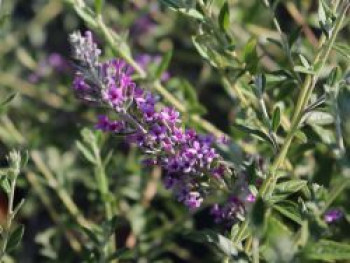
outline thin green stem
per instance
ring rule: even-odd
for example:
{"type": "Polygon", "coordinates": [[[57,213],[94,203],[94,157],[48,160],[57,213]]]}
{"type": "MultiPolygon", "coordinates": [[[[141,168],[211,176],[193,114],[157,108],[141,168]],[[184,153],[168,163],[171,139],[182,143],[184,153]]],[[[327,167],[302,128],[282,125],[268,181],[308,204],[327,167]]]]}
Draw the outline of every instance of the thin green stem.
{"type": "MultiPolygon", "coordinates": [[[[98,185],[99,191],[105,207],[105,215],[107,220],[111,220],[113,217],[114,213],[113,209],[113,205],[108,195],[109,195],[109,185],[108,178],[106,174],[104,165],[101,156],[100,151],[96,145],[95,146],[97,147],[93,147],[94,155],[95,155],[96,163],[95,174],[98,185]]],[[[107,256],[111,255],[116,251],[116,247],[115,234],[116,233],[112,234],[106,247],[105,250],[107,256]]],[[[113,262],[117,262],[115,259],[113,262]]]]}
{"type": "Polygon", "coordinates": [[[259,239],[257,238],[253,238],[252,244],[253,258],[253,263],[259,263],[260,259],[259,261],[259,239]]]}

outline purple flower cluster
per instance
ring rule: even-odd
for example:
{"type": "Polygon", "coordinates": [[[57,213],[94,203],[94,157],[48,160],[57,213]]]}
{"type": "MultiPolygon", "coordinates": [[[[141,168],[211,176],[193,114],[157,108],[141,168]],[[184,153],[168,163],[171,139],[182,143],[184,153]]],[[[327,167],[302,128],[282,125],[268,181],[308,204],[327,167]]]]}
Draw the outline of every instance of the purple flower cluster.
{"type": "Polygon", "coordinates": [[[327,211],[324,215],[324,219],[326,223],[332,223],[337,221],[341,218],[343,217],[343,212],[339,209],[333,208],[335,209],[331,209],[327,211]]]}
{"type": "Polygon", "coordinates": [[[159,108],[157,104],[157,98],[151,93],[136,86],[132,78],[132,71],[124,61],[115,59],[102,63],[98,62],[100,52],[92,40],[91,33],[87,33],[84,37],[77,33],[70,38],[73,46],[75,57],[81,66],[76,74],[73,86],[76,93],[84,101],[97,103],[113,110],[116,114],[115,121],[106,116],[100,116],[95,127],[101,131],[125,134],[128,141],[137,145],[148,157],[145,163],[151,165],[160,165],[165,171],[164,183],[167,189],[172,189],[177,199],[191,209],[200,207],[205,197],[210,191],[210,182],[214,180],[224,185],[222,178],[225,174],[231,172],[213,146],[215,141],[213,136],[197,134],[193,129],[183,129],[179,113],[172,107],[159,108]]]}

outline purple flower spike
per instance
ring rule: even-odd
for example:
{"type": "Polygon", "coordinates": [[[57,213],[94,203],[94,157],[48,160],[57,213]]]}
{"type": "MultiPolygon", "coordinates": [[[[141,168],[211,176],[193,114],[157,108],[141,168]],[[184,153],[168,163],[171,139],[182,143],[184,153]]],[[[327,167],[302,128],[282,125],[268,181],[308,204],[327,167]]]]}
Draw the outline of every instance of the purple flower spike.
{"type": "Polygon", "coordinates": [[[329,210],[324,214],[324,218],[325,222],[330,223],[332,223],[339,220],[339,219],[343,217],[343,213],[340,209],[334,208],[336,209],[331,209],[329,210]]]}
{"type": "MultiPolygon", "coordinates": [[[[158,108],[156,95],[137,86],[132,77],[132,68],[124,61],[120,59],[112,59],[102,63],[98,61],[100,52],[92,39],[91,32],[83,36],[78,32],[71,37],[75,58],[80,62],[79,69],[73,82],[74,90],[82,100],[94,101],[98,105],[111,110],[117,115],[118,121],[109,119],[106,115],[100,115],[95,128],[106,132],[119,133],[125,131],[127,141],[134,144],[142,150],[146,156],[145,165],[160,165],[166,172],[164,183],[166,188],[171,188],[176,198],[191,210],[199,208],[210,191],[216,189],[210,189],[210,181],[218,179],[221,183],[223,176],[230,171],[222,161],[222,158],[213,147],[215,140],[214,136],[197,134],[193,129],[184,129],[181,124],[180,113],[171,107],[158,108]]],[[[227,205],[223,207],[223,214],[220,218],[234,217],[237,211],[242,211],[242,202],[229,200],[227,205]]],[[[145,55],[139,63],[145,67],[151,58],[145,55]]]]}

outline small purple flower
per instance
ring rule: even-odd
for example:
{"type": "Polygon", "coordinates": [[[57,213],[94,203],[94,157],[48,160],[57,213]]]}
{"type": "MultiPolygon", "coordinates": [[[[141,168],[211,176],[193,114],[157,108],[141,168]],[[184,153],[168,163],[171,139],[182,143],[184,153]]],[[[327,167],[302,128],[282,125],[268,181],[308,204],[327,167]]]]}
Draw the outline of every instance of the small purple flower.
{"type": "Polygon", "coordinates": [[[117,133],[122,131],[125,130],[125,126],[123,121],[112,121],[114,122],[110,122],[109,126],[109,130],[110,132],[114,132],[117,133]]]}
{"type": "Polygon", "coordinates": [[[101,130],[107,132],[115,132],[117,133],[123,131],[121,130],[125,130],[125,125],[123,121],[112,121],[105,115],[101,115],[99,116],[98,117],[98,121],[96,125],[95,126],[96,129],[101,130]]]}
{"type": "Polygon", "coordinates": [[[147,122],[151,122],[155,120],[157,118],[158,114],[157,114],[153,105],[147,103],[143,103],[140,107],[140,109],[143,113],[143,115],[145,119],[147,122]]]}
{"type": "Polygon", "coordinates": [[[256,200],[256,196],[251,193],[249,194],[248,195],[245,200],[249,203],[254,203],[256,200]]]}
{"type": "Polygon", "coordinates": [[[199,192],[191,191],[193,192],[189,192],[185,198],[184,203],[190,210],[193,210],[200,207],[203,201],[203,199],[200,193],[199,192]]]}
{"type": "Polygon", "coordinates": [[[218,179],[220,179],[224,176],[226,169],[227,168],[223,165],[221,164],[219,165],[212,170],[211,175],[218,179]]]}
{"type": "Polygon", "coordinates": [[[176,157],[168,159],[165,165],[166,169],[170,172],[178,172],[181,168],[181,164],[180,166],[179,159],[176,157]]]}
{"type": "Polygon", "coordinates": [[[86,83],[83,76],[80,74],[76,74],[76,75],[73,82],[73,88],[77,91],[87,91],[85,90],[89,89],[89,85],[87,84],[86,83]]]}
{"type": "Polygon", "coordinates": [[[340,209],[334,208],[335,209],[331,209],[327,211],[324,215],[324,219],[326,223],[332,223],[339,220],[339,219],[343,217],[343,213],[340,209]]]}
{"type": "Polygon", "coordinates": [[[107,90],[103,92],[103,97],[105,101],[110,103],[119,110],[122,108],[122,105],[125,100],[122,88],[118,88],[113,85],[111,85],[107,90]]]}
{"type": "Polygon", "coordinates": [[[167,175],[166,175],[163,181],[164,185],[166,189],[170,189],[174,187],[178,182],[178,179],[176,178],[170,174],[169,174],[167,175]]]}
{"type": "Polygon", "coordinates": [[[169,107],[165,107],[160,111],[160,115],[159,113],[161,119],[170,125],[174,125],[180,122],[179,117],[180,114],[173,108],[169,107]]]}
{"type": "Polygon", "coordinates": [[[96,125],[95,126],[96,129],[104,131],[109,131],[109,128],[110,122],[107,116],[105,115],[99,115],[98,117],[98,121],[96,125]]]}

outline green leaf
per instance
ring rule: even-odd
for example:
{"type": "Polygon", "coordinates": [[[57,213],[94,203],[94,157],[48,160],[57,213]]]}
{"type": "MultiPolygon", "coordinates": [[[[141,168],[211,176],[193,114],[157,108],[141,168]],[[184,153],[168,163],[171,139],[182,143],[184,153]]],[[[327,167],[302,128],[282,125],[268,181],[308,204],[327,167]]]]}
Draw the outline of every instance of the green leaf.
{"type": "Polygon", "coordinates": [[[86,159],[87,160],[93,164],[96,164],[97,163],[95,157],[91,151],[79,141],[78,142],[77,140],[76,145],[79,150],[83,155],[86,159]]]}
{"type": "Polygon", "coordinates": [[[278,202],[279,203],[273,205],[273,208],[280,213],[293,221],[301,225],[302,223],[302,216],[299,208],[297,204],[291,201],[285,200],[284,201],[278,202]]]}
{"type": "Polygon", "coordinates": [[[288,43],[291,48],[293,45],[299,37],[302,30],[302,28],[300,25],[299,27],[292,31],[290,35],[288,37],[288,43]]]}
{"type": "Polygon", "coordinates": [[[336,43],[333,45],[333,49],[334,49],[343,56],[347,59],[350,59],[350,46],[348,44],[342,43],[336,43]]]}
{"type": "MultiPolygon", "coordinates": [[[[327,83],[330,87],[334,87],[336,84],[337,83],[341,80],[342,75],[341,68],[339,66],[335,66],[337,67],[334,67],[329,75],[328,80],[327,78],[327,83]]],[[[350,50],[349,51],[350,53],[350,50]]],[[[349,57],[350,59],[350,56],[349,57]]]]}
{"type": "Polygon", "coordinates": [[[324,261],[327,260],[331,261],[336,260],[349,260],[350,258],[350,245],[333,241],[327,240],[320,240],[316,242],[318,243],[312,243],[307,245],[304,251],[304,255],[307,259],[316,260],[320,260],[324,261]]]}
{"type": "Polygon", "coordinates": [[[83,227],[82,228],[83,232],[87,235],[90,240],[91,241],[96,245],[100,245],[101,243],[101,241],[97,233],[96,233],[91,229],[83,227]]]}
{"type": "Polygon", "coordinates": [[[326,125],[331,124],[334,122],[334,118],[332,114],[325,112],[318,111],[314,111],[306,114],[306,123],[310,124],[311,125],[326,125]]]}
{"type": "Polygon", "coordinates": [[[299,57],[301,62],[304,67],[308,69],[310,68],[310,64],[304,55],[300,54],[299,53],[299,57]]]}
{"type": "Polygon", "coordinates": [[[185,99],[187,106],[189,112],[192,113],[200,114],[204,114],[206,113],[206,109],[201,105],[200,104],[198,98],[197,93],[195,89],[191,84],[191,83],[186,80],[181,80],[181,88],[183,92],[183,95],[185,99]]]}
{"type": "Polygon", "coordinates": [[[267,210],[267,207],[264,201],[261,197],[258,197],[253,206],[250,217],[251,217],[251,221],[253,228],[254,226],[255,231],[258,231],[258,235],[260,233],[261,235],[264,226],[265,220],[265,214],[267,210]]]}
{"type": "Polygon", "coordinates": [[[289,194],[297,192],[307,185],[307,181],[306,180],[294,179],[292,180],[291,180],[277,184],[275,189],[276,193],[287,193],[289,194]]]}
{"type": "Polygon", "coordinates": [[[325,11],[322,1],[319,1],[318,10],[318,17],[321,27],[326,24],[327,20],[326,12],[325,11]]]}
{"type": "Polygon", "coordinates": [[[180,7],[181,5],[179,0],[160,0],[160,2],[166,6],[171,8],[175,8],[175,9],[180,7]]]}
{"type": "Polygon", "coordinates": [[[307,143],[307,139],[308,141],[306,134],[303,132],[299,130],[295,133],[295,137],[303,143],[307,143]]]}
{"type": "Polygon", "coordinates": [[[10,103],[15,97],[16,97],[17,93],[13,93],[9,95],[1,102],[0,103],[0,107],[3,107],[10,103]]]}
{"type": "Polygon", "coordinates": [[[103,6],[103,2],[105,1],[101,0],[95,0],[95,10],[96,14],[101,14],[103,6]]]}
{"type": "Polygon", "coordinates": [[[276,132],[280,124],[281,115],[281,111],[279,106],[277,106],[274,111],[272,117],[272,127],[273,131],[275,131],[276,132]]]}
{"type": "Polygon", "coordinates": [[[238,251],[231,240],[219,234],[218,234],[211,230],[203,230],[205,231],[201,231],[195,232],[190,234],[189,237],[190,238],[198,242],[205,243],[209,243],[209,244],[214,246],[226,255],[231,257],[236,256],[238,255],[238,251]]]}
{"type": "Polygon", "coordinates": [[[0,185],[3,190],[8,194],[11,192],[11,188],[10,183],[8,179],[4,177],[3,176],[0,180],[0,185]]]}
{"type": "Polygon", "coordinates": [[[155,77],[156,79],[160,79],[162,75],[167,69],[171,60],[172,56],[172,50],[169,50],[163,57],[160,63],[155,72],[155,77]]]}
{"type": "Polygon", "coordinates": [[[204,20],[204,18],[202,14],[194,8],[193,7],[195,6],[192,1],[187,3],[183,1],[177,0],[160,0],[162,4],[163,4],[171,9],[189,17],[191,17],[200,20],[204,20]]]}
{"type": "Polygon", "coordinates": [[[230,20],[229,7],[228,2],[225,2],[220,11],[218,19],[219,19],[219,25],[221,30],[223,31],[227,31],[229,28],[230,24],[230,20]]]}
{"type": "Polygon", "coordinates": [[[225,47],[220,44],[214,36],[210,34],[201,34],[192,37],[192,41],[199,54],[205,59],[214,67],[224,69],[233,69],[236,66],[235,62],[237,62],[231,58],[233,57],[224,52],[225,47]]]}
{"type": "Polygon", "coordinates": [[[273,142],[272,142],[270,137],[265,133],[264,132],[257,129],[240,124],[236,123],[233,127],[238,129],[243,132],[249,135],[252,135],[262,140],[271,143],[273,146],[273,142]]]}
{"type": "Polygon", "coordinates": [[[264,92],[265,92],[266,84],[266,76],[264,74],[260,74],[258,75],[257,75],[255,79],[255,83],[257,90],[257,97],[261,98],[262,97],[264,92]]]}
{"type": "Polygon", "coordinates": [[[25,151],[21,154],[21,158],[20,167],[23,168],[28,164],[29,158],[29,153],[27,150],[25,151]]]}
{"type": "Polygon", "coordinates": [[[15,249],[19,244],[22,239],[24,232],[24,225],[19,225],[10,235],[6,248],[6,251],[9,252],[15,249]]]}
{"type": "Polygon", "coordinates": [[[302,66],[295,66],[294,69],[294,71],[302,73],[311,75],[315,75],[315,71],[311,69],[306,68],[302,66]]]}
{"type": "Polygon", "coordinates": [[[205,19],[204,18],[202,14],[195,9],[194,8],[190,8],[184,7],[186,8],[181,8],[177,9],[178,12],[189,17],[194,18],[201,21],[205,19]]]}
{"type": "Polygon", "coordinates": [[[243,58],[246,65],[247,70],[252,71],[252,73],[255,73],[256,71],[259,58],[258,57],[257,50],[256,52],[257,41],[255,38],[251,38],[247,43],[244,48],[243,53],[243,58]]]}

